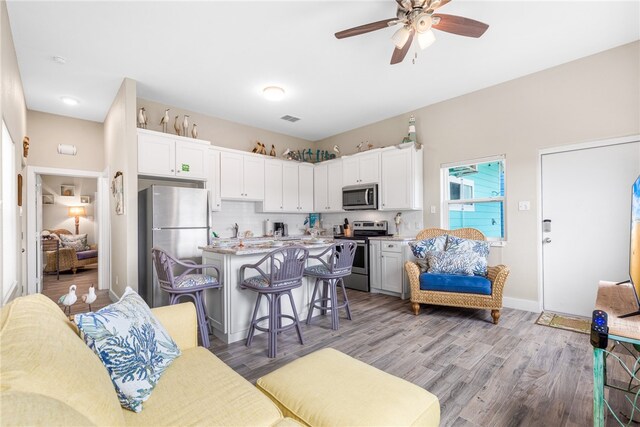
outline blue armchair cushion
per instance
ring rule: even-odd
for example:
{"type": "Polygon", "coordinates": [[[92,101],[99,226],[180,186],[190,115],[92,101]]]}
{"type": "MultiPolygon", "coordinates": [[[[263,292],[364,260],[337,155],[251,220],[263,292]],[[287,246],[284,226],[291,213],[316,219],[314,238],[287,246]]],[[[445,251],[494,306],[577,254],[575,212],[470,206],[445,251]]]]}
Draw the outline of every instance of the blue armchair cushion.
{"type": "Polygon", "coordinates": [[[446,252],[450,252],[456,254],[469,257],[469,253],[472,253],[476,255],[476,260],[473,266],[473,274],[486,276],[487,272],[487,258],[489,254],[490,246],[490,242],[478,240],[465,239],[454,236],[448,236],[446,247],[446,252]]]}
{"type": "Polygon", "coordinates": [[[180,278],[175,280],[175,288],[181,288],[196,287],[205,285],[216,284],[218,283],[215,277],[207,275],[201,274],[187,274],[180,278]]]}
{"type": "Polygon", "coordinates": [[[491,295],[491,283],[487,278],[480,276],[471,276],[444,274],[423,273],[419,275],[420,286],[420,290],[466,293],[486,295],[491,295]]]}

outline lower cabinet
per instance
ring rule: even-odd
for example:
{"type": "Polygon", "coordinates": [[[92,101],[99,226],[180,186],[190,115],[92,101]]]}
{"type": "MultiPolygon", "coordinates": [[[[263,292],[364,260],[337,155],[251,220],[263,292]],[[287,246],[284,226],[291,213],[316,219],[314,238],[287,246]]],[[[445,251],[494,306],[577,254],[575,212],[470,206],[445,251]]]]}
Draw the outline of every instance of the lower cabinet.
{"type": "Polygon", "coordinates": [[[383,293],[400,297],[404,300],[408,292],[408,282],[404,268],[404,262],[410,258],[407,254],[408,250],[408,242],[402,241],[393,241],[377,240],[371,239],[369,247],[370,267],[370,291],[373,293],[383,293]]]}

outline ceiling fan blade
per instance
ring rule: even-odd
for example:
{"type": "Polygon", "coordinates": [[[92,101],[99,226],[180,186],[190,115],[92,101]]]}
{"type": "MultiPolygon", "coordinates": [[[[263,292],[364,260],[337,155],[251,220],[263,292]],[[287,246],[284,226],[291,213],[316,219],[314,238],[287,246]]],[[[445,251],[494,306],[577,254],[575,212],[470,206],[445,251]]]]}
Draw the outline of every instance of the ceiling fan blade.
{"type": "Polygon", "coordinates": [[[400,49],[396,47],[393,52],[391,59],[390,64],[396,64],[402,62],[409,50],[413,41],[415,31],[412,27],[409,37],[403,47],[400,49]]]}
{"type": "Polygon", "coordinates": [[[429,11],[433,11],[449,3],[452,0],[439,0],[441,1],[433,2],[432,1],[432,5],[429,7],[429,11]]]}
{"type": "Polygon", "coordinates": [[[390,22],[391,23],[394,21],[398,21],[398,19],[394,17],[395,18],[387,19],[371,23],[348,29],[335,33],[335,37],[339,39],[350,37],[370,32],[388,27],[390,22]]]}
{"type": "Polygon", "coordinates": [[[433,15],[434,18],[439,19],[438,23],[431,26],[435,29],[455,34],[470,37],[478,38],[483,35],[485,31],[490,27],[487,24],[471,19],[453,15],[442,14],[433,15]]]}

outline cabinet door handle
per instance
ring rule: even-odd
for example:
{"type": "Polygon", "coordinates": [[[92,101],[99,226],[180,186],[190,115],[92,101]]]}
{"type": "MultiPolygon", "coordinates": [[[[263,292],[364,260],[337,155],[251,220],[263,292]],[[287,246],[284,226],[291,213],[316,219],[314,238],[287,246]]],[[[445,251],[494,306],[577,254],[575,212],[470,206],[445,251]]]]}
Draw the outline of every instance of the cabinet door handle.
{"type": "Polygon", "coordinates": [[[174,169],[169,170],[172,172],[174,172],[174,169]]]}

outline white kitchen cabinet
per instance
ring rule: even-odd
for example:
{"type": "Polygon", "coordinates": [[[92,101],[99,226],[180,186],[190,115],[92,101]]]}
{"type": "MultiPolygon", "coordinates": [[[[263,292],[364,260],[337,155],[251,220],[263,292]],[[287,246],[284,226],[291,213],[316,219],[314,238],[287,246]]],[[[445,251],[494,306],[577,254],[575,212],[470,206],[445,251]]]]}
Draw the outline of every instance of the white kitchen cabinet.
{"type": "Polygon", "coordinates": [[[206,180],[208,176],[207,163],[207,152],[210,145],[208,141],[191,140],[158,132],[138,129],[138,175],[169,177],[184,179],[206,180]]]}
{"type": "Polygon", "coordinates": [[[266,160],[265,165],[265,187],[264,202],[262,208],[263,212],[279,212],[292,213],[313,212],[313,164],[299,163],[288,161],[275,160],[266,160]]]}
{"type": "Polygon", "coordinates": [[[343,158],[342,166],[343,172],[343,186],[366,184],[374,184],[380,182],[380,153],[377,149],[375,152],[359,154],[343,158]]]}
{"type": "Polygon", "coordinates": [[[265,160],[257,156],[247,155],[236,152],[226,151],[222,151],[220,155],[220,165],[221,199],[260,201],[264,200],[264,182],[265,160]]]}
{"type": "Polygon", "coordinates": [[[210,211],[220,211],[222,205],[220,191],[220,152],[209,148],[207,162],[207,170],[208,168],[206,188],[209,192],[210,211]]]}
{"type": "Polygon", "coordinates": [[[340,159],[321,163],[315,166],[313,172],[313,186],[314,208],[314,212],[338,212],[342,211],[342,197],[343,175],[343,165],[340,159]]]}
{"type": "Polygon", "coordinates": [[[413,210],[422,209],[423,205],[423,197],[422,150],[417,150],[413,147],[403,149],[399,149],[395,147],[391,147],[381,152],[381,174],[380,197],[380,210],[413,210]]]}
{"type": "Polygon", "coordinates": [[[404,262],[411,259],[408,245],[408,241],[395,241],[370,239],[369,244],[369,258],[370,290],[373,293],[382,293],[390,295],[399,296],[404,299],[407,292],[407,278],[404,269],[404,262]]]}

